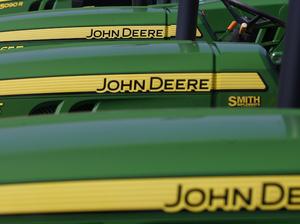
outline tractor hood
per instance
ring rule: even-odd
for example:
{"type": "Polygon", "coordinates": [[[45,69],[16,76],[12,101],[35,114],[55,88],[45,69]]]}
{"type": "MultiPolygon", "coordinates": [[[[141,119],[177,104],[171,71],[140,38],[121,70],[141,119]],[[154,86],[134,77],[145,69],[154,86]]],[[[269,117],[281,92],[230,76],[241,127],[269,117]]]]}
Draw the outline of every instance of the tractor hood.
{"type": "Polygon", "coordinates": [[[121,41],[99,45],[95,43],[68,44],[49,47],[35,47],[12,50],[7,53],[0,55],[0,88],[1,116],[31,115],[90,111],[117,110],[145,108],[204,107],[253,107],[272,106],[276,105],[276,85],[273,68],[267,59],[265,51],[259,45],[245,44],[236,44],[233,50],[231,44],[221,43],[210,45],[204,42],[175,41],[147,42],[121,42],[121,41]],[[242,62],[248,60],[247,64],[242,62]]]}
{"type": "MultiPolygon", "coordinates": [[[[0,15],[5,15],[25,12],[29,13],[35,11],[42,11],[64,9],[68,9],[80,7],[112,7],[129,6],[133,3],[127,0],[117,2],[116,0],[111,0],[111,2],[108,0],[101,2],[97,1],[85,0],[43,0],[39,1],[33,0],[6,0],[1,2],[0,7],[0,15]]],[[[281,16],[282,14],[281,10],[283,5],[287,4],[288,0],[268,0],[264,1],[254,0],[240,0],[241,2],[258,8],[275,16],[281,16]]],[[[210,9],[219,10],[224,7],[220,0],[199,0],[201,9],[210,9]]],[[[161,4],[161,1],[158,0],[156,4],[152,2],[148,7],[162,8],[171,7],[177,7],[177,0],[171,0],[171,4],[161,4]]]]}
{"type": "Polygon", "coordinates": [[[0,126],[0,139],[1,143],[0,158],[0,168],[7,171],[2,173],[0,180],[1,184],[27,182],[107,178],[130,178],[170,176],[168,177],[185,176],[263,175],[300,174],[299,156],[300,132],[300,111],[253,110],[243,111],[200,109],[174,109],[172,110],[143,110],[72,115],[42,116],[31,118],[18,118],[2,119],[0,126]]]}
{"type": "Polygon", "coordinates": [[[11,46],[20,45],[24,47],[35,45],[45,45],[77,41],[109,40],[110,39],[163,39],[176,34],[171,30],[170,35],[168,32],[172,27],[166,26],[166,13],[164,9],[121,7],[112,7],[110,8],[87,8],[59,10],[36,12],[20,14],[14,14],[0,17],[0,41],[2,46],[13,45],[11,46]]]}
{"type": "MultiPolygon", "coordinates": [[[[60,6],[64,1],[58,1],[52,6],[59,8],[50,10],[40,10],[23,13],[14,13],[0,16],[0,50],[4,51],[16,48],[21,48],[36,45],[47,45],[60,43],[90,41],[102,42],[106,40],[138,40],[142,39],[163,40],[168,40],[174,38],[176,34],[177,12],[177,4],[171,4],[142,7],[122,7],[118,6],[112,7],[93,7],[75,8],[60,6]]],[[[225,32],[229,24],[234,20],[224,5],[221,1],[209,1],[200,3],[200,9],[198,25],[197,36],[198,39],[208,42],[219,40],[221,35],[225,32]]],[[[243,1],[251,6],[285,21],[287,14],[287,0],[276,0],[272,1],[243,1]]],[[[276,37],[274,29],[268,36],[268,41],[274,41],[274,45],[278,45],[281,40],[284,31],[278,32],[276,37]]],[[[262,33],[260,38],[266,40],[266,39],[262,33]]]]}
{"type": "Polygon", "coordinates": [[[0,194],[2,199],[0,203],[0,221],[4,223],[37,223],[49,219],[48,223],[83,223],[87,220],[96,223],[186,223],[204,222],[217,224],[219,220],[237,223],[274,223],[296,223],[299,219],[299,204],[292,204],[299,201],[300,167],[299,161],[300,129],[300,111],[261,111],[193,110],[155,110],[112,112],[95,114],[48,116],[34,118],[2,119],[0,126],[0,167],[2,171],[0,179],[0,194]],[[177,194],[186,194],[191,197],[187,202],[196,203],[191,206],[185,203],[178,207],[175,202],[177,194]],[[236,203],[229,199],[233,195],[240,201],[247,201],[237,207],[230,207],[236,203]],[[199,192],[203,192],[204,201],[200,204],[199,192]],[[209,204],[209,200],[216,203],[217,211],[209,204]],[[290,191],[292,200],[287,200],[290,191]],[[254,209],[247,204],[258,206],[254,209]],[[281,210],[285,205],[288,211],[281,210]]]}

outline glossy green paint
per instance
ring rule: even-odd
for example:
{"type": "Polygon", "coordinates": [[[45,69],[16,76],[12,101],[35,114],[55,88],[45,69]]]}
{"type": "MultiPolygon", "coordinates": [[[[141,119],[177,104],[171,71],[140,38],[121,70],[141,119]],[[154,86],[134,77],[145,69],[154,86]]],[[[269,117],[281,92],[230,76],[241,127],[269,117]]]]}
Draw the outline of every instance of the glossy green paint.
{"type": "MultiPolygon", "coordinates": [[[[71,0],[67,5],[67,1],[58,1],[53,5],[53,9],[44,11],[43,7],[48,1],[42,0],[40,6],[36,11],[24,13],[13,13],[0,17],[0,31],[36,29],[68,27],[93,26],[122,25],[175,25],[177,18],[177,4],[156,5],[152,5],[145,7],[96,7],[69,9],[72,8],[71,0]]],[[[228,25],[233,21],[233,17],[229,13],[221,1],[201,1],[199,15],[198,27],[204,35],[200,40],[210,42],[219,40],[219,37],[225,32],[228,25]]],[[[242,2],[250,5],[255,8],[268,13],[285,21],[287,17],[287,8],[288,0],[275,0],[259,1],[243,0],[242,2]]],[[[26,41],[1,43],[0,47],[7,46],[16,46],[21,45],[27,47],[34,45],[53,44],[69,42],[73,40],[52,40],[48,41],[26,41]]],[[[275,39],[268,40],[276,46],[280,45],[284,32],[279,37],[279,42],[275,44],[275,39]]],[[[282,47],[275,49],[271,48],[270,53],[282,52],[282,47]]],[[[265,43],[259,40],[259,34],[256,43],[264,45],[265,43]]],[[[94,41],[92,40],[78,39],[77,41],[94,41]]],[[[23,11],[27,11],[28,5],[24,6],[23,11]]],[[[27,3],[33,4],[30,0],[27,3]]],[[[241,15],[246,14],[240,11],[241,15]]],[[[229,39],[225,41],[230,41],[230,37],[229,39]]]]}
{"type": "MultiPolygon", "coordinates": [[[[18,78],[75,75],[139,73],[204,72],[216,73],[223,72],[258,72],[268,87],[266,91],[248,91],[220,92],[196,94],[127,94],[123,95],[111,94],[70,94],[0,97],[0,117],[30,115],[38,106],[53,105],[54,109],[49,112],[49,108],[42,108],[42,113],[63,113],[73,111],[78,105],[93,104],[91,108],[85,110],[94,111],[117,110],[145,108],[204,107],[227,107],[229,96],[261,96],[263,107],[272,107],[276,105],[277,93],[277,70],[273,64],[280,64],[282,52],[282,39],[285,31],[279,28],[272,42],[274,47],[268,47],[263,44],[265,30],[260,32],[254,44],[218,42],[218,36],[225,32],[227,26],[233,19],[220,1],[201,1],[200,10],[205,10],[205,16],[200,12],[198,26],[204,36],[195,42],[180,42],[173,40],[132,40],[128,41],[74,40],[61,40],[6,42],[0,43],[0,63],[1,67],[0,76],[1,80],[18,78]],[[25,46],[20,49],[9,49],[17,46],[25,46]],[[259,45],[263,45],[268,51],[263,50],[259,45]],[[269,59],[271,55],[272,64],[269,59]]],[[[15,30],[92,26],[119,25],[176,25],[177,9],[177,4],[159,5],[153,5],[146,7],[101,7],[72,9],[71,1],[56,1],[52,10],[44,10],[47,1],[42,1],[40,7],[34,12],[18,13],[18,11],[0,16],[0,32],[15,30]]],[[[256,1],[244,0],[245,3],[285,20],[286,15],[287,0],[280,0],[256,1]]],[[[28,5],[33,1],[27,1],[22,10],[27,12],[28,5]]]]}
{"type": "MultiPolygon", "coordinates": [[[[220,40],[220,38],[224,33],[229,25],[234,19],[228,11],[222,2],[218,0],[206,0],[200,1],[200,7],[198,22],[198,26],[203,33],[203,40],[210,42],[216,41],[220,40]]],[[[266,28],[260,30],[254,42],[263,46],[267,48],[272,60],[276,64],[280,64],[283,48],[284,28],[278,28],[276,35],[267,38],[266,32],[271,32],[266,28]],[[279,57],[279,61],[275,61],[279,57]]],[[[268,0],[264,1],[258,0],[242,0],[240,1],[260,11],[267,13],[280,19],[283,21],[287,21],[288,11],[288,0],[268,0]]],[[[168,20],[168,24],[176,24],[177,18],[177,8],[175,7],[168,8],[169,13],[168,20]]],[[[230,34],[224,41],[232,42],[230,34]]],[[[249,16],[249,15],[240,10],[239,13],[244,16],[249,16]]]]}
{"type": "MultiPolygon", "coordinates": [[[[38,2],[35,0],[8,0],[8,1],[0,3],[1,5],[4,4],[1,8],[0,11],[0,15],[4,15],[18,13],[27,12],[31,11],[30,9],[32,5],[36,2],[38,2]]],[[[70,0],[57,0],[55,4],[53,9],[67,8],[71,8],[72,6],[72,1],[70,0]]],[[[39,5],[34,9],[37,10],[46,10],[45,7],[47,4],[48,0],[41,0],[39,5]]]]}
{"type": "MultiPolygon", "coordinates": [[[[6,42],[0,44],[2,47],[13,46],[25,46],[21,49],[3,50],[0,55],[0,61],[1,67],[0,80],[18,78],[75,75],[130,73],[181,72],[257,72],[262,76],[268,87],[267,91],[225,92],[194,94],[152,94],[110,95],[88,94],[50,95],[5,97],[0,97],[1,108],[0,117],[27,115],[31,114],[33,110],[42,105],[54,104],[55,110],[50,113],[61,113],[73,111],[74,107],[92,102],[94,106],[90,109],[94,111],[146,108],[201,107],[227,107],[229,96],[262,96],[262,106],[271,107],[276,105],[277,91],[277,72],[267,57],[274,55],[279,64],[282,53],[282,40],[283,30],[278,31],[275,39],[277,44],[275,50],[270,49],[268,53],[256,45],[251,45],[236,43],[216,43],[217,37],[210,33],[211,24],[218,34],[222,33],[232,19],[221,1],[201,1],[200,9],[205,11],[205,16],[200,13],[198,26],[203,34],[202,38],[196,43],[157,40],[145,41],[115,41],[59,40],[19,42],[15,43],[6,42]]],[[[20,30],[82,26],[113,25],[171,25],[176,24],[177,8],[176,4],[141,7],[103,7],[71,9],[71,1],[57,1],[53,10],[42,10],[47,1],[42,1],[36,12],[14,13],[0,17],[0,31],[20,30]]],[[[284,20],[286,16],[285,9],[287,4],[286,0],[261,1],[243,1],[261,10],[271,10],[270,13],[284,20]]],[[[255,43],[260,44],[263,39],[262,33],[255,43]]],[[[23,12],[27,8],[31,1],[27,1],[24,5],[23,12]]]]}
{"type": "MultiPolygon", "coordinates": [[[[250,72],[254,70],[263,76],[263,80],[268,84],[267,90],[258,94],[262,97],[263,106],[268,106],[264,104],[268,101],[269,106],[276,106],[277,104],[278,88],[277,90],[278,82],[278,76],[275,68],[268,59],[267,53],[261,48],[257,45],[246,45],[242,44],[243,50],[238,50],[238,48],[232,48],[232,45],[229,43],[215,43],[215,63],[216,67],[215,70],[217,73],[220,72],[243,71],[250,72]]],[[[228,106],[228,98],[231,96],[248,96],[252,93],[246,91],[244,92],[236,92],[231,91],[227,92],[215,92],[215,105],[224,107],[228,106]]]]}
{"type": "MultiPolygon", "coordinates": [[[[243,111],[200,109],[175,109],[173,110],[142,110],[73,115],[43,116],[32,118],[26,118],[2,119],[0,125],[0,140],[1,144],[0,157],[0,184],[53,181],[97,179],[114,179],[164,177],[205,176],[275,175],[300,174],[299,152],[300,138],[300,111],[256,110],[243,111]]],[[[278,224],[294,224],[300,222],[300,216],[298,212],[271,212],[209,213],[194,214],[186,212],[175,214],[168,214],[156,212],[146,213],[100,213],[60,215],[18,216],[0,217],[0,223],[45,223],[49,224],[80,223],[196,223],[272,224],[275,220],[278,224]]]]}
{"type": "MultiPolygon", "coordinates": [[[[28,115],[35,107],[44,103],[57,103],[55,113],[67,113],[75,106],[88,102],[93,104],[93,113],[26,118],[2,119],[0,123],[0,184],[72,180],[141,178],[158,177],[265,175],[277,175],[300,174],[299,154],[300,112],[296,111],[251,110],[250,111],[196,109],[200,107],[227,107],[229,96],[257,95],[263,98],[263,106],[271,107],[276,105],[277,87],[277,75],[266,51],[258,45],[250,44],[222,43],[204,39],[205,41],[190,42],[186,41],[151,41],[70,43],[50,42],[43,46],[34,46],[8,51],[0,55],[0,79],[73,75],[133,73],[176,72],[259,72],[269,87],[266,92],[224,92],[208,94],[149,94],[111,95],[89,94],[0,97],[0,103],[4,103],[1,109],[1,117],[28,115]],[[152,108],[175,108],[157,111],[152,108]],[[132,111],[126,109],[145,109],[132,111]]],[[[0,216],[0,223],[11,224],[23,223],[36,224],[50,224],[125,223],[145,223],[184,224],[188,223],[241,224],[295,224],[300,222],[300,213],[280,211],[282,212],[232,213],[194,214],[186,212],[175,214],[168,214],[156,212],[146,213],[103,213],[21,216],[0,216]]],[[[146,24],[147,20],[157,13],[159,21],[166,22],[163,18],[166,11],[159,8],[141,9],[140,19],[146,15],[141,24],[146,24]]],[[[21,28],[22,15],[15,15],[1,18],[3,20],[17,17],[21,28]]],[[[37,13],[46,24],[51,16],[37,13]]],[[[117,10],[106,9],[110,18],[117,10]]],[[[128,14],[139,12],[127,8],[128,14]]],[[[24,22],[25,26],[30,26],[29,22],[24,22]]],[[[169,8],[168,13],[173,14],[169,8]]]]}
{"type": "MultiPolygon", "coordinates": [[[[225,26],[230,25],[226,22],[232,18],[229,12],[226,10],[224,5],[218,0],[206,0],[208,1],[203,0],[201,5],[200,3],[200,8],[206,11],[206,17],[211,26],[215,31],[220,32],[224,31],[224,24],[225,26]]],[[[240,1],[249,5],[259,10],[270,14],[285,21],[286,21],[288,12],[288,1],[286,0],[262,0],[264,1],[258,0],[240,0],[240,1]]]]}
{"type": "Polygon", "coordinates": [[[203,93],[180,93],[114,94],[100,94],[96,93],[86,94],[73,94],[14,96],[1,96],[0,101],[5,104],[1,109],[1,117],[28,115],[38,106],[56,101],[56,113],[71,112],[73,107],[79,104],[84,104],[92,101],[94,105],[90,110],[96,111],[146,108],[203,107],[227,107],[229,96],[260,96],[264,107],[272,107],[276,105],[277,87],[275,72],[267,59],[267,53],[259,45],[245,44],[235,44],[235,50],[227,43],[216,43],[211,45],[201,41],[197,42],[182,41],[138,42],[120,42],[107,42],[107,44],[87,43],[68,44],[55,46],[46,46],[26,48],[22,50],[12,50],[0,56],[0,64],[1,68],[0,75],[1,80],[26,78],[102,74],[122,74],[169,73],[186,72],[191,73],[198,72],[202,73],[213,72],[258,72],[268,87],[267,90],[257,91],[239,91],[203,93]],[[245,59],[249,63],[244,63],[245,59]]]}

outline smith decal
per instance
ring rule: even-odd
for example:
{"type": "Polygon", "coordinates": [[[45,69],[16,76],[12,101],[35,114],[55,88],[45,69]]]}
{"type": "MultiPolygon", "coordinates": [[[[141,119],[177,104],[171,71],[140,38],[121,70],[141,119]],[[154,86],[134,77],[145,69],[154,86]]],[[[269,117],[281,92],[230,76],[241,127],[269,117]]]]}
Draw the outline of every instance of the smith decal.
{"type": "Polygon", "coordinates": [[[261,105],[261,97],[259,96],[230,96],[228,99],[228,103],[229,107],[260,107],[261,105]]]}
{"type": "Polygon", "coordinates": [[[212,213],[217,211],[230,212],[240,212],[238,211],[253,212],[261,211],[265,212],[286,210],[284,211],[296,211],[300,212],[300,176],[261,176],[227,177],[204,177],[170,178],[131,179],[97,180],[90,180],[74,181],[33,183],[25,184],[0,185],[0,215],[37,214],[46,213],[91,212],[126,212],[149,211],[160,211],[168,213],[175,213],[183,211],[198,213],[212,213]]]}

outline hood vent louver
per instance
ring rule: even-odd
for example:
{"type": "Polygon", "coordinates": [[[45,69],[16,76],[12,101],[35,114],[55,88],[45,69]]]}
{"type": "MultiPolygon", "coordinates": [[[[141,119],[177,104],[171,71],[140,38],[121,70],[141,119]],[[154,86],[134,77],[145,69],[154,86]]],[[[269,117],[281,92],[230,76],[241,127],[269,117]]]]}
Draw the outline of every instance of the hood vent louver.
{"type": "Polygon", "coordinates": [[[30,5],[30,6],[28,10],[29,11],[38,11],[42,2],[42,0],[38,0],[34,2],[30,5]]]}
{"type": "Polygon", "coordinates": [[[70,110],[69,111],[70,113],[85,112],[93,112],[97,109],[99,102],[94,100],[90,100],[92,101],[86,101],[80,102],[72,106],[70,110]]]}
{"type": "Polygon", "coordinates": [[[57,1],[58,0],[36,0],[38,1],[34,1],[30,6],[28,10],[29,11],[48,10],[54,9],[55,5],[57,1]]]}
{"type": "Polygon", "coordinates": [[[61,101],[53,101],[49,102],[45,102],[40,104],[33,108],[29,114],[31,116],[38,115],[55,114],[61,103],[61,101]]]}
{"type": "Polygon", "coordinates": [[[48,0],[46,4],[45,5],[44,10],[49,10],[53,9],[57,0],[48,0]]]}

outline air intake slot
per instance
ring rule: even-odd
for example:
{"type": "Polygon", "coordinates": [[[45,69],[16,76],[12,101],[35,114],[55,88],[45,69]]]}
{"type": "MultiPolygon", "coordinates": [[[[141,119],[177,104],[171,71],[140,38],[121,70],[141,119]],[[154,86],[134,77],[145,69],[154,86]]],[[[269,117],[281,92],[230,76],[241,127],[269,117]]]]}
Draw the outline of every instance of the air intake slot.
{"type": "Polygon", "coordinates": [[[92,100],[90,101],[85,101],[77,103],[71,107],[72,108],[68,111],[71,113],[84,112],[92,112],[96,110],[98,106],[98,101],[92,100]]]}
{"type": "Polygon", "coordinates": [[[28,10],[29,11],[38,11],[40,6],[42,2],[42,0],[38,0],[34,2],[33,2],[30,6],[28,10]]]}
{"type": "Polygon", "coordinates": [[[50,1],[46,1],[48,2],[46,3],[44,8],[45,10],[49,10],[53,9],[56,2],[56,0],[48,0],[50,1]]]}
{"type": "Polygon", "coordinates": [[[58,108],[61,103],[61,101],[53,101],[49,102],[44,102],[40,104],[33,108],[29,114],[30,116],[37,115],[38,115],[55,114],[58,108]]]}

